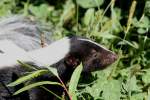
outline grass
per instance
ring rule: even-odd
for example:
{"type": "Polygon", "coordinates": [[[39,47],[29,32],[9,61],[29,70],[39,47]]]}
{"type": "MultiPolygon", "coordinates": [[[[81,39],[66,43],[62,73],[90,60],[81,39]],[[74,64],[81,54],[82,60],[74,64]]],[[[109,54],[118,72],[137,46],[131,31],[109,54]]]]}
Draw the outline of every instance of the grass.
{"type": "Polygon", "coordinates": [[[89,100],[148,100],[150,97],[150,73],[149,75],[150,66],[150,11],[149,0],[142,1],[134,0],[133,1],[129,0],[128,1],[124,0],[121,3],[117,0],[105,0],[107,1],[99,0],[95,0],[96,4],[87,4],[88,0],[82,0],[75,2],[77,0],[63,0],[60,2],[59,0],[46,2],[43,0],[36,0],[33,2],[27,0],[27,2],[19,0],[0,0],[0,16],[9,16],[13,14],[23,14],[26,16],[32,16],[36,18],[40,22],[55,27],[53,30],[54,35],[53,38],[58,39],[63,37],[67,35],[74,34],[87,37],[103,45],[112,50],[118,54],[119,58],[115,63],[105,70],[93,72],[91,76],[89,76],[87,80],[84,76],[80,76],[81,78],[78,84],[78,88],[75,92],[78,99],[89,100]]]}

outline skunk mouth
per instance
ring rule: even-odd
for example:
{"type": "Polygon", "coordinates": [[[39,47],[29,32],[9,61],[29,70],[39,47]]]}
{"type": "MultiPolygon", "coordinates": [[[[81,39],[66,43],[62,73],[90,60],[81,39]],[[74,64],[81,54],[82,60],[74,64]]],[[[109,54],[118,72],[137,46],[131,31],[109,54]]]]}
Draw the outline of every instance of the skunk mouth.
{"type": "Polygon", "coordinates": [[[117,54],[109,54],[105,60],[104,58],[103,64],[106,65],[106,66],[111,64],[115,62],[117,59],[118,58],[117,54]]]}

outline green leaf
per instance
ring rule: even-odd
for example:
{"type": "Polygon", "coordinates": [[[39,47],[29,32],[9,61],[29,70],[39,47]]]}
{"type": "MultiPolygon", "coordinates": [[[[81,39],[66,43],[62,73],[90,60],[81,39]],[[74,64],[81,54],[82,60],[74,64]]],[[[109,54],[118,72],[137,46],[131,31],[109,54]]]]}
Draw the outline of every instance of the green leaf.
{"type": "Polygon", "coordinates": [[[89,8],[86,12],[84,16],[84,20],[83,21],[86,26],[90,25],[90,24],[94,18],[94,14],[95,10],[93,8],[89,8]]]}
{"type": "Polygon", "coordinates": [[[146,0],[144,11],[145,14],[149,16],[150,16],[150,0],[146,0]]]}
{"type": "Polygon", "coordinates": [[[77,4],[79,4],[81,7],[86,8],[97,7],[103,4],[103,0],[76,0],[77,4]]]}
{"type": "Polygon", "coordinates": [[[147,95],[147,93],[136,93],[138,94],[133,94],[130,99],[131,100],[150,100],[145,98],[147,95]]]}
{"type": "Polygon", "coordinates": [[[132,47],[136,49],[140,48],[139,47],[138,44],[137,44],[134,42],[132,43],[126,40],[124,40],[120,38],[122,41],[117,44],[123,44],[121,45],[126,44],[127,44],[132,47]]]}
{"type": "Polygon", "coordinates": [[[69,21],[71,19],[75,16],[75,6],[73,2],[71,1],[73,0],[68,0],[64,6],[63,12],[61,16],[60,15],[60,20],[59,24],[62,25],[69,21]]]}
{"type": "Polygon", "coordinates": [[[103,89],[103,96],[104,100],[120,100],[121,95],[120,90],[121,92],[121,82],[118,81],[120,80],[108,80],[106,84],[104,84],[103,89]]]}
{"type": "Polygon", "coordinates": [[[114,32],[117,33],[121,32],[123,29],[120,23],[121,16],[121,12],[120,9],[115,8],[115,10],[113,6],[111,6],[111,19],[112,17],[111,24],[111,28],[110,29],[112,30],[113,34],[114,32]]]}
{"type": "Polygon", "coordinates": [[[71,95],[73,99],[73,100],[77,100],[77,98],[75,92],[76,91],[78,82],[83,68],[82,63],[74,70],[74,71],[71,77],[70,83],[69,86],[69,92],[71,95]]]}
{"type": "Polygon", "coordinates": [[[138,28],[145,28],[145,29],[150,27],[150,21],[148,17],[146,16],[144,16],[139,22],[136,17],[135,19],[134,17],[133,22],[133,26],[137,27],[138,28]]]}
{"type": "Polygon", "coordinates": [[[46,20],[48,16],[50,13],[54,8],[46,4],[41,4],[40,6],[36,6],[30,5],[29,8],[31,12],[32,13],[37,17],[41,19],[42,19],[46,20]]]}
{"type": "Polygon", "coordinates": [[[51,85],[60,85],[61,87],[61,84],[57,82],[45,81],[41,81],[43,82],[37,82],[26,86],[20,89],[13,94],[16,95],[20,93],[33,88],[39,86],[48,84],[51,85]]]}
{"type": "Polygon", "coordinates": [[[142,81],[146,84],[150,84],[150,71],[149,73],[150,69],[147,69],[146,72],[142,77],[142,81]]]}
{"type": "Polygon", "coordinates": [[[56,76],[59,77],[58,73],[56,68],[52,67],[48,67],[50,66],[46,67],[48,68],[48,70],[56,76]]]}
{"type": "Polygon", "coordinates": [[[137,32],[141,34],[143,34],[147,32],[147,30],[143,28],[138,28],[137,32]]]}
{"type": "Polygon", "coordinates": [[[35,71],[32,73],[28,75],[24,76],[9,84],[7,85],[12,87],[13,86],[15,86],[27,81],[39,76],[44,74],[49,72],[46,70],[38,70],[36,71],[35,71]]]}
{"type": "Polygon", "coordinates": [[[138,92],[136,91],[141,92],[140,88],[137,84],[137,80],[135,76],[131,77],[131,78],[128,83],[129,84],[127,84],[129,89],[131,90],[129,91],[134,91],[138,92]]]}
{"type": "Polygon", "coordinates": [[[0,16],[2,17],[3,16],[10,15],[12,11],[12,10],[16,10],[14,8],[16,7],[16,3],[15,0],[0,0],[0,16]]]}
{"type": "Polygon", "coordinates": [[[95,77],[96,75],[98,78],[92,86],[87,86],[84,91],[87,93],[89,93],[93,98],[94,96],[94,100],[98,99],[100,96],[100,94],[103,90],[104,85],[107,83],[107,75],[102,71],[98,71],[100,72],[95,72],[93,73],[95,77]]]}
{"type": "Polygon", "coordinates": [[[23,62],[19,60],[17,61],[21,66],[22,67],[26,68],[31,71],[35,70],[39,70],[38,69],[31,65],[23,62]]]}
{"type": "Polygon", "coordinates": [[[121,82],[119,80],[111,79],[108,80],[108,76],[107,76],[106,72],[100,71],[101,72],[97,73],[98,78],[99,77],[96,81],[92,86],[86,87],[85,91],[86,93],[90,93],[90,94],[94,99],[95,100],[100,99],[98,98],[103,98],[103,100],[120,100],[121,95],[120,90],[121,92],[121,82]]]}
{"type": "Polygon", "coordinates": [[[108,39],[118,38],[114,35],[112,34],[111,34],[107,31],[106,31],[102,33],[99,32],[93,33],[98,36],[98,35],[103,38],[108,39]]]}

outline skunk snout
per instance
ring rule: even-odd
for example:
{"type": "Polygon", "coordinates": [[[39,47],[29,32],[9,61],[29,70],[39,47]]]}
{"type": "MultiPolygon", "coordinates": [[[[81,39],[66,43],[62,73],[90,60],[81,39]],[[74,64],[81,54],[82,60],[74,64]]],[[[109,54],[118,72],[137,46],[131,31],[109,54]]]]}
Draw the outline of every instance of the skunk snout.
{"type": "Polygon", "coordinates": [[[117,59],[118,58],[117,54],[113,53],[111,54],[109,54],[108,57],[109,60],[108,65],[114,63],[117,59]]]}

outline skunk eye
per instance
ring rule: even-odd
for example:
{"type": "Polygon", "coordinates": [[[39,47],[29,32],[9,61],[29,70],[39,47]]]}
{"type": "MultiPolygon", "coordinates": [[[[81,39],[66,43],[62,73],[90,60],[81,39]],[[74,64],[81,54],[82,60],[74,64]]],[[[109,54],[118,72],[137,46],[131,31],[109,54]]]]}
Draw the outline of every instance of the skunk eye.
{"type": "Polygon", "coordinates": [[[97,57],[97,53],[95,53],[94,52],[93,57],[97,57]]]}
{"type": "Polygon", "coordinates": [[[93,57],[97,57],[97,51],[94,49],[92,49],[91,52],[91,54],[93,57]]]}
{"type": "Polygon", "coordinates": [[[92,49],[91,52],[93,54],[97,52],[95,49],[92,49]]]}

